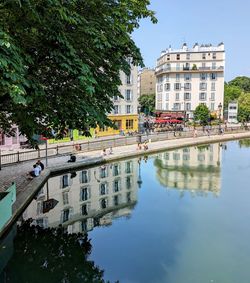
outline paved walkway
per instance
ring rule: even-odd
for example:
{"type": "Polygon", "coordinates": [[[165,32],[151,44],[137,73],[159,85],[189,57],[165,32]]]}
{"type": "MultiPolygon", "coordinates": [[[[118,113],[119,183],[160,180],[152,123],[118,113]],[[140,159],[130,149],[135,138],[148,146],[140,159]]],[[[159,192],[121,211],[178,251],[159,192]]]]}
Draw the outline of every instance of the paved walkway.
{"type": "MultiPolygon", "coordinates": [[[[17,191],[25,189],[25,186],[31,181],[27,179],[27,172],[32,170],[32,168],[34,161],[25,162],[6,167],[3,167],[0,171],[0,192],[5,190],[7,188],[14,182],[17,184],[17,191]]],[[[229,138],[233,139],[242,136],[250,136],[250,132],[239,134],[226,134],[222,136],[213,136],[209,137],[205,136],[194,138],[189,138],[177,139],[155,142],[149,144],[149,149],[148,153],[152,153],[158,150],[165,149],[170,149],[177,146],[178,147],[192,144],[196,144],[198,142],[210,142],[214,141],[218,139],[229,138]]],[[[137,154],[144,154],[144,151],[139,151],[135,148],[138,146],[134,145],[130,145],[117,147],[113,148],[113,152],[112,159],[118,157],[116,158],[137,154]]],[[[69,156],[52,157],[48,159],[48,168],[60,166],[67,163],[69,156]]],[[[85,152],[81,152],[77,154],[77,161],[85,160],[91,157],[100,157],[102,153],[100,149],[97,151],[85,152]]],[[[45,161],[43,158],[42,161],[45,165],[45,161]]],[[[107,155],[105,159],[109,159],[107,155]]]]}

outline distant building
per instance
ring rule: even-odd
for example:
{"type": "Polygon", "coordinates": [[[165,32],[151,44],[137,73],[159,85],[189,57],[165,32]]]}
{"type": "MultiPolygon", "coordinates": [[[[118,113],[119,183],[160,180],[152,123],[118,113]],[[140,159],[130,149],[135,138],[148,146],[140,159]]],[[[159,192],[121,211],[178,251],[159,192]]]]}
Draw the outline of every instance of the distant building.
{"type": "Polygon", "coordinates": [[[114,106],[112,113],[109,113],[108,117],[113,121],[114,121],[117,127],[117,130],[112,128],[97,128],[96,130],[98,136],[105,136],[117,134],[121,132],[136,131],[138,130],[138,98],[137,87],[138,67],[131,64],[131,70],[130,75],[126,75],[125,73],[121,72],[120,77],[122,84],[119,88],[120,93],[122,94],[123,98],[116,96],[113,98],[114,106]]]}
{"type": "Polygon", "coordinates": [[[227,118],[228,123],[238,123],[237,117],[238,113],[238,102],[236,101],[231,101],[230,103],[229,101],[228,108],[228,120],[227,118]]]}
{"type": "Polygon", "coordinates": [[[205,104],[209,108],[211,112],[216,112],[220,103],[223,105],[224,97],[224,79],[225,53],[224,44],[220,43],[218,46],[206,45],[199,45],[196,43],[193,48],[189,48],[184,43],[181,49],[173,50],[171,47],[161,53],[161,56],[157,59],[156,76],[156,110],[160,111],[173,112],[180,111],[188,118],[193,118],[193,112],[199,104],[205,104]]]}
{"type": "Polygon", "coordinates": [[[25,139],[21,134],[20,136],[19,130],[17,126],[13,126],[12,130],[13,134],[12,136],[8,135],[6,135],[0,128],[0,149],[3,150],[10,150],[19,149],[20,147],[20,143],[26,141],[26,137],[25,139]]]}
{"type": "Polygon", "coordinates": [[[155,94],[155,89],[156,81],[155,70],[153,69],[144,68],[139,72],[138,79],[138,84],[139,88],[138,93],[139,91],[139,96],[151,94],[155,94]]]}

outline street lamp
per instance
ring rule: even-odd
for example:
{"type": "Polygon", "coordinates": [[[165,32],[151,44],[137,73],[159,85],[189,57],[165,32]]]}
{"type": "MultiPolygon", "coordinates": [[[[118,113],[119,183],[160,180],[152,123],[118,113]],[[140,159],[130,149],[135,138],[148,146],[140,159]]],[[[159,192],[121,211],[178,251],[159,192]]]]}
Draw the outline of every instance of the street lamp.
{"type": "Polygon", "coordinates": [[[221,116],[222,106],[221,101],[218,106],[219,116],[219,134],[221,134],[221,116]]]}

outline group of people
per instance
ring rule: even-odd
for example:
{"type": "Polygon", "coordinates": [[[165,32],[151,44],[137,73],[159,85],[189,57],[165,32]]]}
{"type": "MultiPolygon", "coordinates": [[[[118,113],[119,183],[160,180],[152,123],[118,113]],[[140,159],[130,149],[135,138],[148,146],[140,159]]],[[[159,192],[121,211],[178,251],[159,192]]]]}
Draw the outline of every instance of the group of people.
{"type": "Polygon", "coordinates": [[[40,174],[43,169],[44,171],[44,164],[40,161],[42,160],[38,160],[33,166],[33,170],[28,172],[27,174],[31,180],[32,179],[35,177],[38,177],[40,174]]]}
{"type": "Polygon", "coordinates": [[[144,149],[145,151],[148,150],[148,145],[146,140],[144,143],[138,143],[137,146],[137,150],[139,150],[144,149]]]}
{"type": "Polygon", "coordinates": [[[113,148],[111,147],[107,150],[104,148],[102,152],[102,156],[110,155],[113,154],[113,148]]]}

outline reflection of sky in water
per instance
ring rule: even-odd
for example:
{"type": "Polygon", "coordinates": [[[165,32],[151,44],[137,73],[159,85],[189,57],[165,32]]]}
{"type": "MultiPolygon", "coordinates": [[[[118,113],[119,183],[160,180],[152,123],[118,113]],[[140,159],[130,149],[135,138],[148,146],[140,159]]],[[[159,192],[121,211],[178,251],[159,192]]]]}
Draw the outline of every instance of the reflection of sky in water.
{"type": "Polygon", "coordinates": [[[142,176],[143,184],[139,193],[137,205],[133,211],[130,219],[121,218],[114,221],[111,227],[98,227],[89,233],[93,246],[92,259],[105,270],[105,277],[111,281],[118,280],[127,283],[143,282],[198,283],[208,282],[231,283],[248,283],[250,276],[250,246],[249,242],[250,230],[248,223],[250,218],[249,193],[250,188],[248,182],[250,171],[250,151],[247,147],[239,149],[238,142],[232,142],[227,145],[227,150],[222,152],[221,175],[221,189],[220,194],[217,198],[211,193],[204,197],[193,197],[187,191],[182,199],[179,190],[166,190],[156,179],[156,170],[153,159],[149,159],[146,165],[142,162],[142,176]]]}

